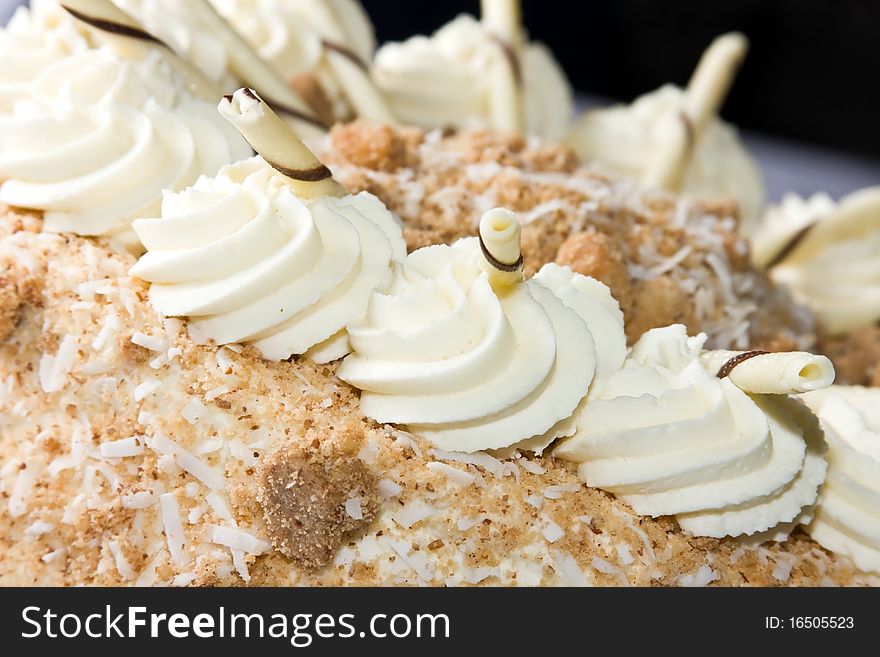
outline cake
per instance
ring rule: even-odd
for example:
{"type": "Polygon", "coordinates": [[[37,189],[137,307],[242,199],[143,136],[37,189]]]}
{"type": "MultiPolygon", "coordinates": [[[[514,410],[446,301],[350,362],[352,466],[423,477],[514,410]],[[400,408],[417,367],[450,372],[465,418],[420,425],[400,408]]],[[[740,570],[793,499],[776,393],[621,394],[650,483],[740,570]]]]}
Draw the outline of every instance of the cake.
{"type": "MultiPolygon", "coordinates": [[[[874,458],[875,421],[870,398],[839,392],[830,360],[806,351],[816,346],[814,319],[751,263],[735,200],[711,199],[648,188],[599,167],[583,167],[569,149],[530,136],[528,76],[517,69],[530,51],[515,2],[486,0],[480,24],[460,18],[450,33],[473,40],[476,56],[451,56],[470,75],[487,74],[489,114],[476,113],[476,128],[416,128],[360,119],[317,139],[330,121],[252,47],[269,56],[244,14],[216,1],[241,34],[202,0],[180,15],[183,29],[156,37],[140,25],[155,20],[142,2],[123,1],[132,16],[106,0],[71,0],[60,14],[48,3],[17,16],[16,27],[46,60],[33,63],[36,77],[4,80],[19,92],[0,133],[15,149],[0,170],[0,423],[0,585],[642,585],[877,585],[872,472],[854,453],[874,458]],[[101,139],[93,116],[134,116],[160,143],[165,111],[184,123],[194,147],[137,169],[135,203],[122,183],[74,204],[81,180],[59,184],[61,205],[45,190],[40,139],[25,128],[35,106],[50,119],[46,133],[76,147],[46,147],[75,173],[100,163],[79,140],[111,155],[126,148],[101,139]],[[192,37],[202,28],[216,35],[227,63],[207,68],[192,37]],[[218,112],[206,113],[210,96],[234,80],[256,83],[214,97],[218,112]],[[23,180],[42,193],[22,196],[23,180]]],[[[339,35],[364,18],[341,1],[309,5],[317,22],[289,44],[306,47],[320,34],[321,74],[340,83],[347,117],[384,111],[385,103],[339,35]]],[[[687,163],[687,151],[671,149],[672,173],[687,163]]],[[[0,34],[0,49],[14,49],[19,33],[0,34]]]]}

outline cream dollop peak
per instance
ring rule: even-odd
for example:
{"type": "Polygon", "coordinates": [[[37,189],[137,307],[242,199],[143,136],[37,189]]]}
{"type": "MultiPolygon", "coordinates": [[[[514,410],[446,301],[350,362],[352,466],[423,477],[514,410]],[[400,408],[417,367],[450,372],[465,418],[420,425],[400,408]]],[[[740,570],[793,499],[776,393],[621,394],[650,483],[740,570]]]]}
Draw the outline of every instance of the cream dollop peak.
{"type": "Polygon", "coordinates": [[[718,37],[704,53],[685,89],[669,84],[635,99],[631,104],[588,110],[575,124],[569,136],[569,143],[583,159],[599,161],[618,173],[636,178],[646,185],[708,197],[731,197],[739,204],[740,228],[745,235],[752,235],[759,222],[765,195],[761,174],[756,163],[743,146],[734,128],[721,121],[718,112],[733,83],[735,75],[747,52],[748,42],[742,34],[730,33],[718,37]]]}
{"type": "Polygon", "coordinates": [[[815,502],[827,468],[823,434],[813,413],[787,395],[828,385],[834,374],[827,359],[806,354],[762,354],[758,352],[701,352],[706,335],[689,338],[683,325],[648,331],[633,347],[623,367],[596,388],[577,420],[578,431],[554,450],[555,456],[579,463],[579,475],[587,484],[618,494],[639,513],[652,516],[675,515],[683,528],[696,535],[720,536],[758,533],[797,520],[804,509],[815,502]]]}
{"type": "Polygon", "coordinates": [[[833,386],[829,389],[804,395],[806,403],[816,411],[826,431],[829,445],[829,472],[813,519],[807,527],[807,532],[826,549],[850,557],[860,570],[880,574],[880,390],[872,388],[833,386]]]}
{"type": "Polygon", "coordinates": [[[43,211],[45,229],[88,235],[106,235],[127,232],[133,218],[153,215],[158,211],[162,190],[180,190],[195,182],[201,174],[213,175],[222,166],[248,155],[247,144],[218,117],[212,106],[192,94],[188,78],[174,68],[161,47],[138,36],[117,37],[132,42],[138,56],[127,57],[123,47],[103,46],[85,30],[87,24],[56,6],[38,2],[29,12],[21,9],[9,27],[0,31],[0,53],[12,50],[29,62],[20,72],[4,65],[0,75],[0,89],[7,91],[0,103],[0,203],[43,211]]]}
{"type": "Polygon", "coordinates": [[[491,210],[482,219],[479,238],[466,238],[451,246],[441,245],[422,248],[409,255],[387,290],[373,293],[364,322],[348,328],[353,352],[341,365],[339,377],[362,390],[361,407],[364,414],[381,422],[401,423],[441,448],[469,452],[518,446],[540,452],[556,438],[573,433],[570,419],[585,398],[593,382],[621,367],[626,351],[622,312],[605,285],[550,263],[529,281],[522,280],[517,217],[504,210],[491,210]]]}
{"type": "Polygon", "coordinates": [[[377,84],[387,97],[391,109],[403,122],[428,128],[451,126],[463,127],[475,124],[506,133],[535,135],[553,140],[560,140],[567,132],[573,105],[571,88],[561,68],[547,47],[540,43],[529,42],[521,23],[519,2],[515,0],[486,0],[482,3],[482,15],[480,20],[468,15],[460,15],[430,36],[415,36],[401,43],[387,43],[378,50],[373,67],[373,74],[377,84]]]}
{"type": "Polygon", "coordinates": [[[164,196],[161,217],[136,221],[133,227],[148,251],[130,272],[151,283],[150,302],[164,315],[189,317],[194,328],[217,343],[250,342],[271,360],[306,353],[321,363],[347,354],[346,325],[361,320],[373,289],[383,289],[392,276],[391,262],[404,259],[405,247],[400,226],[380,201],[368,193],[347,195],[289,128],[251,90],[243,89],[221,103],[221,111],[257,149],[265,148],[269,161],[260,155],[223,168],[215,178],[202,177],[192,188],[164,196]]]}

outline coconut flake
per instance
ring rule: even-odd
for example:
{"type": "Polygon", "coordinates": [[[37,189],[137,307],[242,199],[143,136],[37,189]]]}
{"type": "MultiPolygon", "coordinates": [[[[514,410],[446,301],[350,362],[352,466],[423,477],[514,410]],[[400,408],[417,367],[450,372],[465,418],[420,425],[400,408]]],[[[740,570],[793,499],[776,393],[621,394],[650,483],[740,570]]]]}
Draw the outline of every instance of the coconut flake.
{"type": "Polygon", "coordinates": [[[395,444],[404,449],[410,449],[418,458],[422,458],[423,456],[422,452],[416,440],[414,435],[393,428],[387,427],[389,434],[394,440],[395,444]]]}
{"type": "Polygon", "coordinates": [[[626,565],[630,565],[635,561],[630,551],[629,546],[623,543],[621,543],[616,545],[616,549],[619,558],[622,564],[626,565]]]}
{"type": "Polygon", "coordinates": [[[176,575],[172,580],[171,585],[175,587],[187,587],[196,579],[197,575],[192,572],[187,572],[176,575]]]}
{"type": "Polygon", "coordinates": [[[692,253],[693,249],[691,245],[685,245],[679,249],[676,253],[662,261],[657,265],[648,269],[648,274],[653,278],[666,273],[674,269],[679,265],[692,253]]]}
{"type": "Polygon", "coordinates": [[[91,344],[92,348],[96,351],[102,351],[114,334],[118,329],[118,317],[115,311],[111,309],[108,314],[101,329],[91,344]]]}
{"type": "Polygon", "coordinates": [[[542,534],[549,543],[554,543],[565,535],[565,531],[548,516],[545,514],[541,514],[541,518],[544,524],[542,530],[542,534]]]}
{"type": "Polygon", "coordinates": [[[160,433],[156,433],[155,435],[147,439],[147,446],[159,454],[171,457],[177,465],[213,490],[223,489],[225,485],[225,478],[222,472],[208,465],[175,442],[160,433]]]}
{"type": "Polygon", "coordinates": [[[227,447],[231,456],[243,462],[249,467],[255,467],[258,462],[258,458],[254,456],[254,451],[243,444],[240,439],[236,438],[227,442],[227,447]]]}
{"type": "Polygon", "coordinates": [[[344,507],[347,515],[354,520],[362,520],[364,516],[360,497],[353,497],[346,500],[344,507]]]}
{"type": "Polygon", "coordinates": [[[158,495],[152,491],[139,491],[134,493],[121,495],[121,503],[124,508],[131,509],[142,509],[154,505],[158,500],[158,495]]]}
{"type": "Polygon", "coordinates": [[[477,466],[485,470],[494,475],[497,479],[501,479],[506,474],[505,463],[498,459],[484,453],[472,453],[454,452],[436,449],[432,449],[431,454],[436,458],[443,461],[448,461],[464,463],[477,466]]]}
{"type": "Polygon", "coordinates": [[[375,464],[377,462],[379,453],[379,446],[372,438],[368,438],[363,445],[357,455],[357,458],[369,465],[375,464]]]}
{"type": "Polygon", "coordinates": [[[64,548],[60,548],[49,552],[41,557],[41,561],[48,564],[65,555],[67,550],[64,548]]]}
{"type": "Polygon", "coordinates": [[[447,465],[447,464],[435,461],[436,462],[429,462],[426,467],[433,472],[445,476],[454,484],[461,487],[465,487],[473,483],[475,479],[474,475],[464,470],[447,465]]]}
{"type": "Polygon", "coordinates": [[[477,584],[490,577],[500,577],[500,569],[496,567],[479,567],[475,568],[464,568],[462,575],[462,580],[469,584],[477,584]]]}
{"type": "Polygon", "coordinates": [[[230,548],[233,564],[240,577],[246,582],[250,582],[250,577],[245,557],[245,551],[230,548]]]}
{"type": "Polygon", "coordinates": [[[220,396],[228,393],[231,390],[225,386],[218,386],[207,391],[204,396],[206,401],[211,401],[220,396]]]}
{"type": "Polygon", "coordinates": [[[208,413],[208,409],[197,397],[192,397],[190,400],[182,410],[180,416],[191,425],[195,425],[208,413]]]}
{"type": "Polygon", "coordinates": [[[543,505],[544,501],[544,497],[541,495],[535,494],[524,497],[524,501],[537,509],[541,509],[543,505]]]}
{"type": "Polygon", "coordinates": [[[773,570],[771,574],[776,579],[782,582],[785,582],[789,580],[792,570],[796,562],[795,556],[780,554],[776,556],[776,562],[773,570]]]}
{"type": "Polygon", "coordinates": [[[565,492],[578,492],[580,489],[580,484],[571,483],[569,484],[553,485],[546,487],[543,491],[543,495],[548,499],[560,499],[565,492]]]}
{"type": "Polygon", "coordinates": [[[457,523],[457,527],[459,531],[466,531],[470,529],[478,524],[488,517],[484,515],[479,515],[471,518],[464,517],[460,517],[457,523]]]}
{"type": "Polygon", "coordinates": [[[58,391],[62,389],[75,361],[77,353],[77,341],[72,335],[65,335],[55,355],[42,354],[39,366],[39,378],[41,386],[44,392],[49,393],[58,391]]]}
{"type": "Polygon", "coordinates": [[[392,515],[392,519],[404,528],[409,529],[414,525],[432,515],[436,510],[436,508],[427,504],[419,498],[411,501],[392,515]]]}
{"type": "Polygon", "coordinates": [[[102,443],[99,448],[101,456],[107,458],[117,458],[135,456],[143,453],[145,437],[141,436],[133,436],[131,437],[102,443]]]}
{"type": "Polygon", "coordinates": [[[135,573],[116,540],[112,540],[108,542],[108,547],[113,557],[116,568],[119,573],[124,579],[129,580],[135,579],[135,573]]]}
{"type": "Polygon", "coordinates": [[[27,509],[27,502],[34,484],[37,478],[34,466],[19,470],[19,471],[8,502],[8,510],[11,517],[15,518],[24,514],[27,509]]]}
{"type": "Polygon", "coordinates": [[[235,363],[229,354],[230,353],[225,347],[221,347],[215,354],[218,368],[223,372],[221,373],[228,375],[233,373],[235,363]]]}
{"type": "Polygon", "coordinates": [[[403,490],[401,486],[392,480],[387,479],[383,479],[378,482],[378,491],[383,498],[390,498],[398,496],[403,490]]]}
{"type": "Polygon", "coordinates": [[[133,394],[134,401],[138,403],[161,387],[161,382],[157,379],[151,379],[143,382],[135,387],[133,394]]]}
{"type": "Polygon", "coordinates": [[[410,545],[404,541],[390,541],[391,547],[399,556],[403,562],[415,571],[421,581],[428,582],[434,578],[433,565],[425,555],[421,552],[416,552],[411,555],[409,553],[410,545]]]}
{"type": "Polygon", "coordinates": [[[538,475],[542,475],[546,473],[546,469],[544,468],[536,462],[529,459],[523,458],[517,462],[523,469],[532,474],[538,475]]]}
{"type": "Polygon", "coordinates": [[[54,524],[43,521],[36,521],[29,526],[24,530],[24,534],[30,536],[41,536],[50,532],[55,528],[54,524]]]}
{"type": "Polygon", "coordinates": [[[163,339],[156,337],[147,335],[141,332],[135,332],[130,339],[133,344],[143,347],[151,351],[158,352],[164,352],[168,349],[167,344],[163,339]]]}
{"type": "Polygon", "coordinates": [[[683,587],[703,587],[720,578],[719,574],[713,570],[709,565],[705,564],[692,574],[679,576],[678,580],[678,584],[683,587]]]}
{"type": "Polygon", "coordinates": [[[258,555],[268,551],[272,547],[269,543],[249,533],[238,528],[210,525],[209,530],[210,541],[217,544],[247,553],[258,555]]]}
{"type": "Polygon", "coordinates": [[[570,553],[558,550],[551,550],[550,554],[553,560],[552,565],[560,580],[560,584],[564,586],[569,586],[586,587],[591,585],[589,580],[570,553]]]}
{"type": "Polygon", "coordinates": [[[174,562],[180,565],[186,564],[188,560],[185,550],[186,541],[178,504],[174,493],[166,493],[159,496],[161,514],[168,550],[174,562]]]}

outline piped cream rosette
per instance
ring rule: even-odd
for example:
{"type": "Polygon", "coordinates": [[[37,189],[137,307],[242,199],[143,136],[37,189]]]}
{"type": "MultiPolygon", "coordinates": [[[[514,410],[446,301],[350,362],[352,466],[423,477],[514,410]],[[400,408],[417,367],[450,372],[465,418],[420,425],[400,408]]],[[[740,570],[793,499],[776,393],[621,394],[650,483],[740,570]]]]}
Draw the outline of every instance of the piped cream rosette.
{"type": "Polygon", "coordinates": [[[829,447],[829,470],[812,523],[807,526],[807,530],[814,540],[830,551],[850,557],[859,569],[868,572],[880,573],[880,389],[834,386],[829,389],[804,395],[805,402],[816,411],[826,431],[829,447]]]}
{"type": "Polygon", "coordinates": [[[221,166],[248,155],[247,143],[217,116],[212,105],[187,94],[180,79],[155,52],[136,62],[129,62],[107,47],[73,53],[46,66],[29,84],[27,92],[12,101],[8,112],[0,115],[0,203],[44,211],[44,229],[86,235],[110,235],[126,231],[133,218],[157,213],[162,190],[179,190],[194,182],[202,174],[214,174],[221,166]]]}
{"type": "Polygon", "coordinates": [[[373,70],[374,79],[387,98],[392,110],[403,122],[427,128],[483,126],[503,132],[534,135],[553,140],[562,139],[568,130],[573,104],[571,88],[561,68],[544,44],[526,42],[519,25],[503,26],[504,21],[495,19],[494,2],[484,3],[484,20],[480,21],[468,15],[459,16],[429,37],[416,36],[400,43],[386,43],[377,52],[373,70]]]}
{"type": "Polygon", "coordinates": [[[880,320],[880,186],[856,191],[836,203],[823,193],[806,199],[791,195],[786,196],[778,206],[768,209],[761,229],[755,236],[753,252],[756,264],[768,270],[774,282],[789,289],[795,299],[813,311],[825,332],[839,334],[880,320]]]}
{"type": "Polygon", "coordinates": [[[21,6],[14,13],[5,27],[0,28],[0,70],[0,114],[11,110],[13,103],[27,96],[32,80],[49,65],[75,52],[80,52],[91,47],[87,34],[54,0],[32,0],[29,7],[21,6]]]}
{"type": "Polygon", "coordinates": [[[385,287],[391,276],[390,262],[404,259],[405,247],[400,226],[379,200],[367,193],[348,195],[333,181],[328,170],[293,136],[288,127],[251,91],[243,88],[221,102],[220,110],[262,155],[223,168],[216,178],[201,178],[194,186],[180,193],[164,195],[161,218],[138,220],[133,226],[148,251],[130,272],[151,283],[150,301],[165,316],[186,316],[200,333],[218,343],[249,342],[268,359],[281,359],[304,352],[319,362],[334,360],[349,352],[345,326],[363,317],[373,289],[385,287]]]}
{"type": "MultiPolygon", "coordinates": [[[[369,67],[376,47],[373,26],[358,0],[209,0],[216,10],[280,77],[294,88],[299,87],[298,81],[304,77],[309,78],[330,111],[317,112],[330,123],[359,116],[378,121],[392,122],[393,118],[382,96],[370,78],[369,67]]],[[[246,83],[257,84],[247,79],[252,67],[238,65],[238,74],[246,83]]],[[[232,51],[241,50],[230,43],[232,51]]]]}
{"type": "Polygon", "coordinates": [[[518,221],[512,213],[498,208],[483,215],[480,238],[466,238],[453,245],[427,246],[409,255],[388,290],[374,292],[364,323],[348,327],[353,351],[340,368],[339,377],[360,389],[362,413],[380,422],[399,423],[443,449],[468,452],[517,446],[539,452],[556,438],[574,431],[570,418],[586,396],[592,381],[609,375],[622,364],[626,349],[622,313],[605,285],[553,264],[546,265],[532,280],[522,282],[518,221]]]}
{"type": "Polygon", "coordinates": [[[701,350],[706,335],[689,338],[682,324],[649,331],[635,344],[623,368],[595,387],[577,420],[577,433],[554,449],[555,456],[579,463],[579,475],[586,484],[618,494],[640,514],[652,516],[675,515],[683,528],[696,535],[719,537],[759,533],[797,518],[804,508],[814,503],[826,472],[823,435],[813,414],[786,395],[829,384],[834,372],[827,359],[806,354],[706,354],[701,363],[701,350]]]}
{"type": "Polygon", "coordinates": [[[575,124],[568,141],[585,161],[598,161],[618,173],[638,179],[647,185],[705,197],[730,197],[737,201],[740,211],[740,231],[747,235],[753,233],[760,219],[765,197],[764,185],[759,168],[740,140],[734,128],[720,120],[718,113],[747,49],[747,42],[742,34],[721,35],[705,52],[686,89],[668,85],[638,98],[629,105],[621,105],[587,111],[575,124]]]}

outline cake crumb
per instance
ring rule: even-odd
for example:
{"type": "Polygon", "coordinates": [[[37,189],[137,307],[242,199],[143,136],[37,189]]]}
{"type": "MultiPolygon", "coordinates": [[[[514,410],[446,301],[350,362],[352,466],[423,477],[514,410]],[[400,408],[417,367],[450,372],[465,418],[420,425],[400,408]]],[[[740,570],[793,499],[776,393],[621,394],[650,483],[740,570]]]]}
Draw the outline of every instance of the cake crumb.
{"type": "Polygon", "coordinates": [[[626,318],[632,313],[632,287],[629,272],[619,244],[610,236],[591,229],[584,232],[572,235],[561,246],[554,260],[559,264],[568,266],[574,271],[583,275],[592,277],[606,284],[610,288],[612,295],[618,300],[626,318]]]}
{"type": "Polygon", "coordinates": [[[342,453],[339,448],[327,450],[312,450],[288,443],[272,453],[261,466],[257,498],[262,507],[269,537],[276,550],[308,570],[317,570],[330,563],[347,534],[367,526],[375,516],[380,506],[377,478],[361,460],[342,453]],[[346,512],[346,501],[355,497],[360,499],[360,517],[356,518],[346,512]]]}
{"type": "Polygon", "coordinates": [[[380,171],[392,172],[408,164],[406,140],[400,132],[385,124],[370,123],[363,121],[356,121],[350,124],[335,126],[331,133],[331,138],[337,151],[354,165],[380,171]]]}

